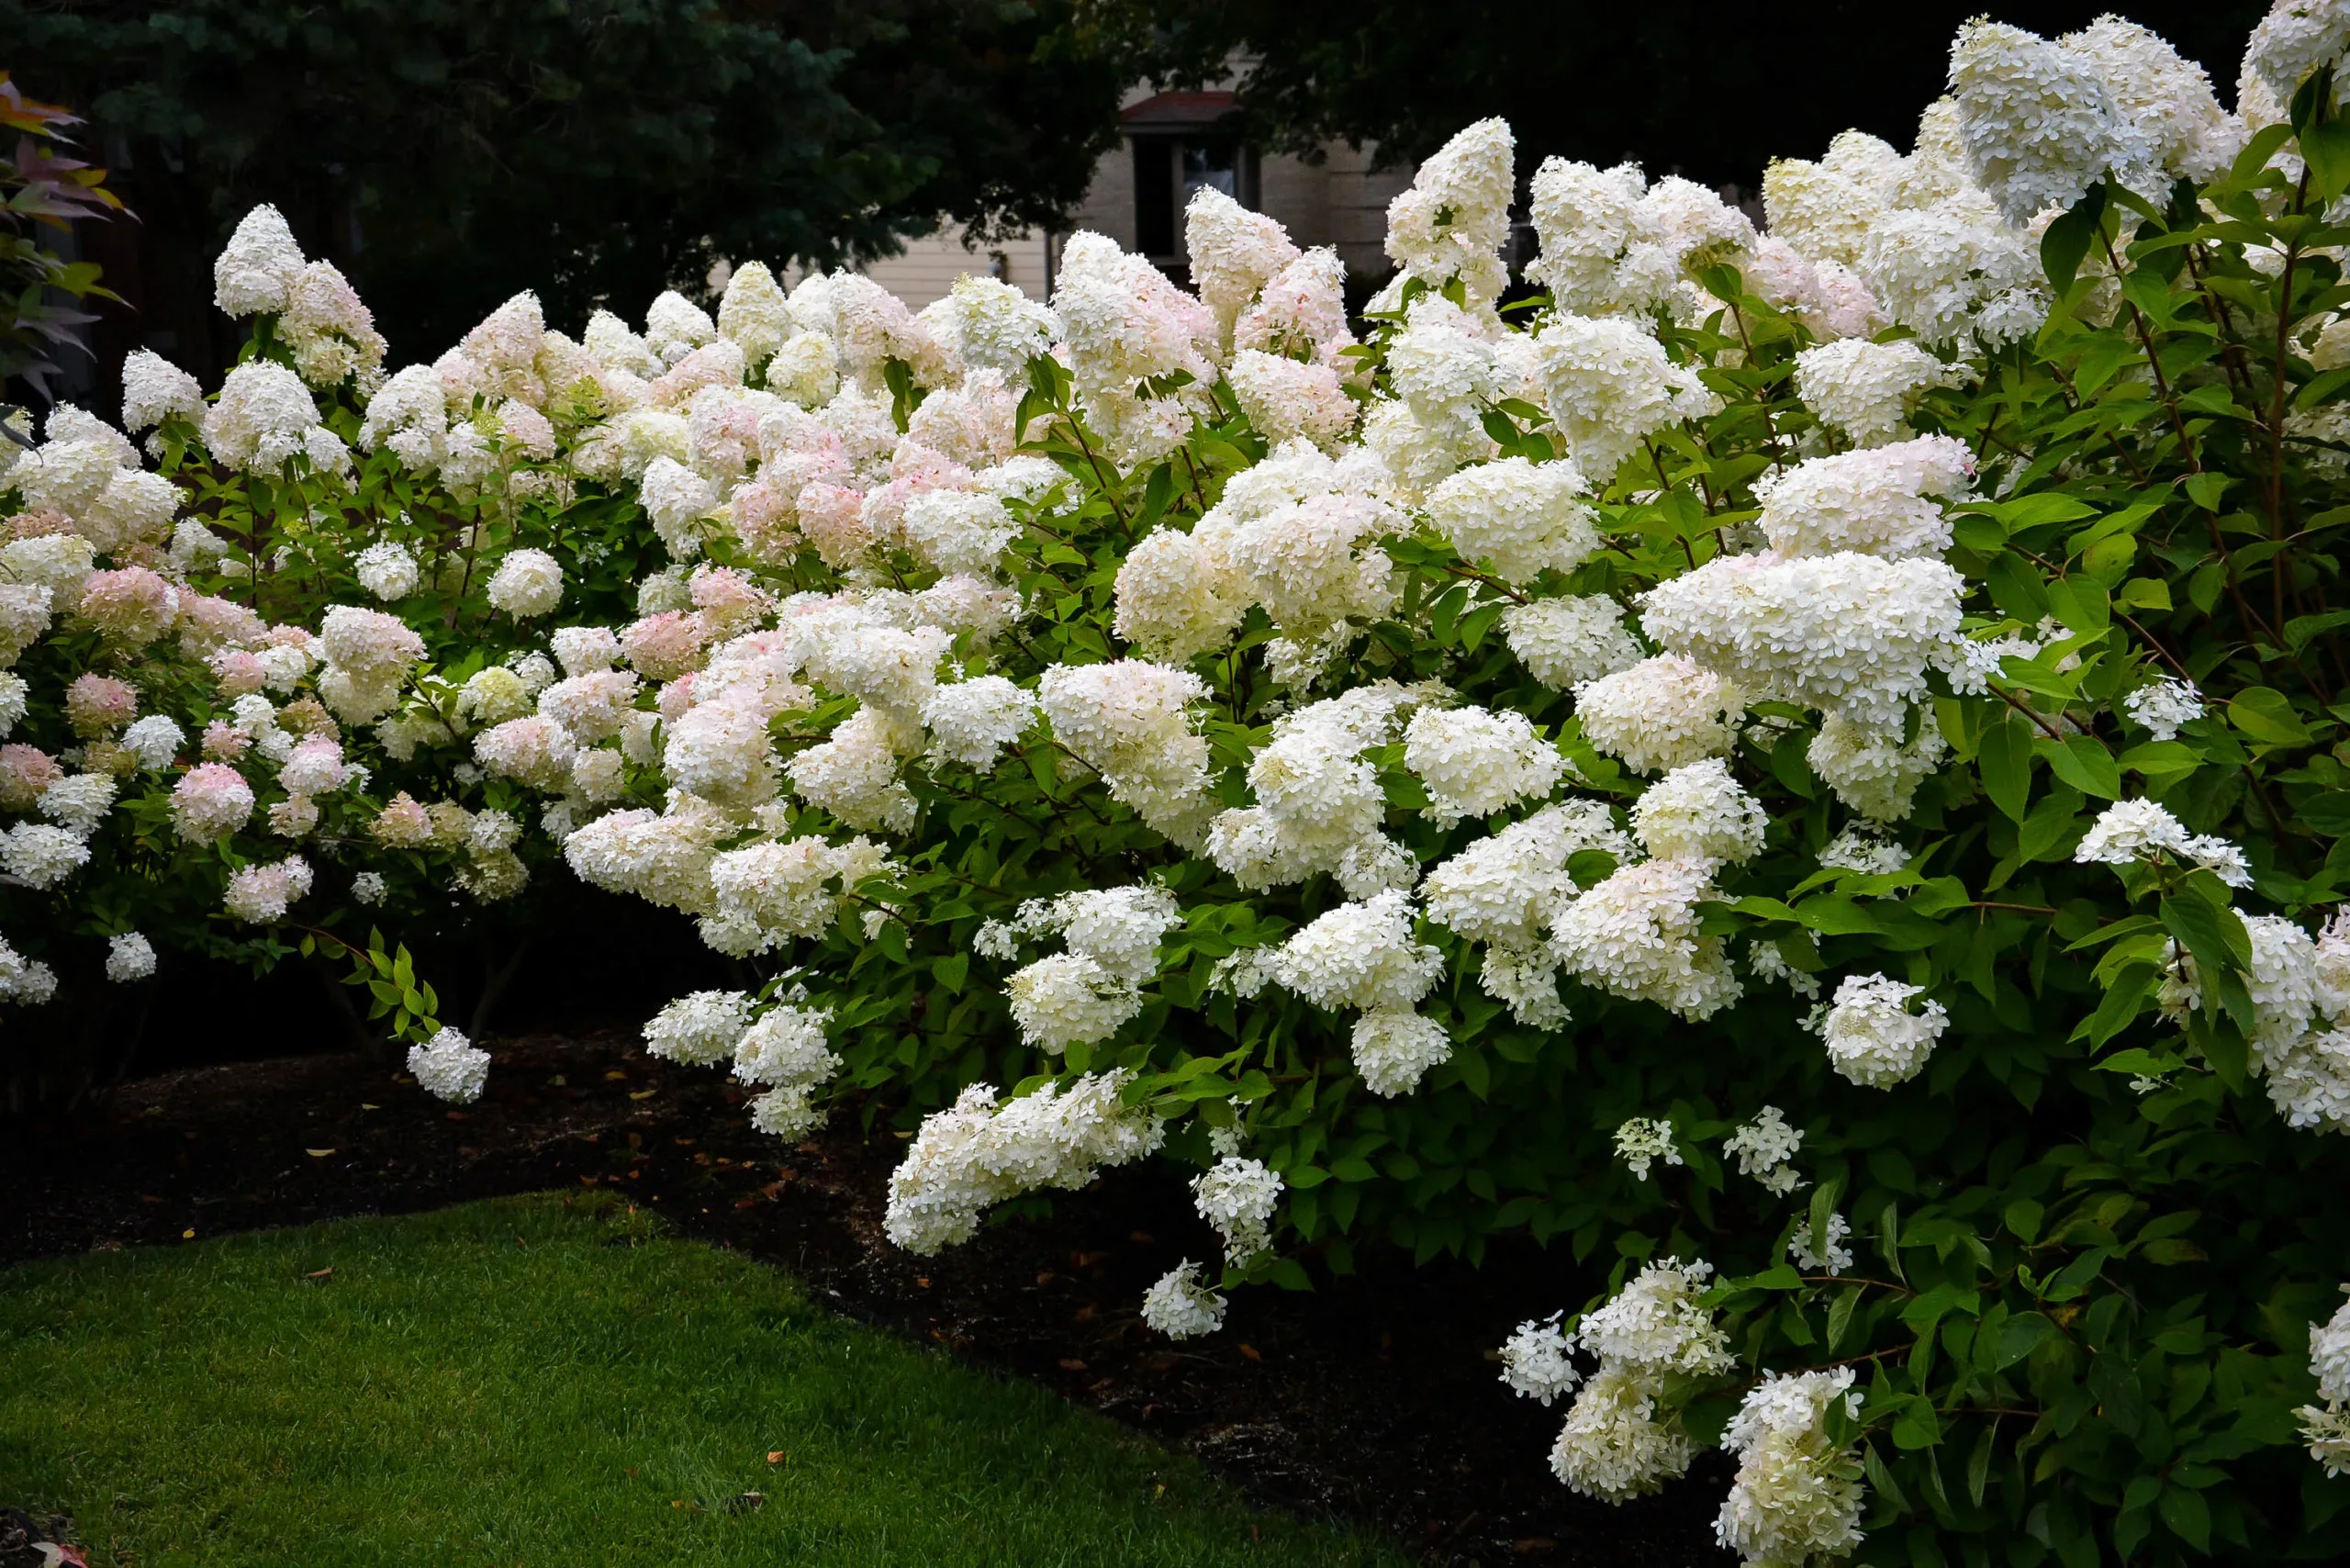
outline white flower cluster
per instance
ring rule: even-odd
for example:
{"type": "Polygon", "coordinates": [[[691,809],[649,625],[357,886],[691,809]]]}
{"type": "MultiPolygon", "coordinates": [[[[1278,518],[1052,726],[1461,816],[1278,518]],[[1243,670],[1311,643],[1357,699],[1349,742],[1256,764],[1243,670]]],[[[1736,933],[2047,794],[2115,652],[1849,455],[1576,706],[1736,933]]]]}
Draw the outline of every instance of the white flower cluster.
{"type": "Polygon", "coordinates": [[[1661,1158],[1667,1165],[1679,1166],[1686,1164],[1673,1137],[1673,1126],[1669,1119],[1634,1117],[1620,1124],[1614,1136],[1615,1151],[1639,1182],[1647,1182],[1652,1163],[1661,1158]]]}
{"type": "Polygon", "coordinates": [[[1068,950],[1028,964],[1009,977],[1004,987],[1013,1019],[1026,1043],[1058,1054],[1072,1044],[1091,1044],[1106,1039],[1144,1008],[1141,988],[1158,974],[1159,941],[1182,918],[1177,900],[1163,886],[1148,885],[1074,892],[1048,901],[1028,901],[1011,923],[990,922],[982,927],[974,946],[986,957],[1013,957],[1019,938],[1059,934],[1068,950]]]}
{"type": "Polygon", "coordinates": [[[1827,1235],[1824,1242],[1815,1240],[1809,1220],[1805,1220],[1790,1236],[1787,1254],[1799,1269],[1822,1270],[1830,1276],[1839,1275],[1852,1263],[1853,1254],[1840,1243],[1851,1234],[1850,1224],[1841,1213],[1830,1211],[1826,1223],[1827,1235]]]}
{"type": "Polygon", "coordinates": [[[1595,988],[1631,1000],[1650,1001],[1692,1021],[1708,1017],[1738,1001],[1743,988],[1729,964],[1722,938],[1701,934],[1696,905],[1718,896],[1713,881],[1717,862],[1702,859],[1654,859],[1625,866],[1560,908],[1553,915],[1551,950],[1566,971],[1595,988]]]}
{"type": "Polygon", "coordinates": [[[452,1027],[443,1027],[425,1043],[410,1046],[406,1064],[420,1086],[435,1097],[453,1103],[470,1103],[477,1099],[484,1089],[491,1058],[487,1052],[471,1045],[465,1035],[452,1027]]]}
{"type": "Polygon", "coordinates": [[[38,1005],[50,1002],[58,989],[58,977],[48,965],[19,954],[5,938],[0,938],[0,1000],[22,1005],[38,1005]]]}
{"type": "Polygon", "coordinates": [[[1186,1259],[1147,1289],[1141,1307],[1142,1321],[1152,1329],[1175,1340],[1195,1338],[1217,1331],[1224,1324],[1228,1300],[1201,1281],[1197,1262],[1186,1259]]]}
{"type": "Polygon", "coordinates": [[[1504,635],[1514,655],[1537,679],[1554,689],[1566,689],[1628,668],[1641,661],[1644,652],[1625,623],[1622,609],[1612,599],[1595,597],[1563,596],[1532,600],[1505,610],[1502,618],[1504,635]]]}
{"type": "Polygon", "coordinates": [[[1049,1083],[999,1104],[993,1086],[977,1082],[964,1091],[953,1107],[930,1114],[890,1182],[885,1229],[891,1242],[918,1254],[928,1255],[972,1237],[987,1206],[1042,1187],[1082,1188],[1102,1167],[1124,1164],[1156,1150],[1164,1137],[1161,1124],[1146,1111],[1124,1106],[1119,1098],[1130,1074],[1117,1070],[1082,1075],[1064,1087],[1049,1083]]]}
{"type": "MultiPolygon", "coordinates": [[[[2350,911],[2338,910],[2315,939],[2285,915],[2248,915],[2242,918],[2253,952],[2245,984],[2254,1006],[2251,1064],[2264,1077],[2266,1092],[2289,1127],[2350,1133],[2350,911]]],[[[2171,969],[2157,997],[2175,1020],[2208,1002],[2192,953],[2176,946],[2171,969]]]]}
{"type": "Polygon", "coordinates": [[[1755,1179],[1768,1190],[1780,1196],[1789,1195],[1802,1183],[1791,1161],[1804,1141],[1805,1130],[1789,1126],[1777,1107],[1765,1104],[1752,1121],[1740,1126],[1721,1148],[1724,1159],[1736,1159],[1740,1174],[1755,1179]]]}
{"type": "Polygon", "coordinates": [[[1427,1070],[1450,1058],[1451,1042],[1441,1024],[1415,1011],[1443,969],[1441,952],[1414,937],[1412,907],[1404,893],[1391,889],[1363,902],[1345,903],[1317,917],[1282,944],[1269,958],[1270,977],[1318,1007],[1333,1011],[1360,1009],[1352,1037],[1352,1057],[1367,1088],[1387,1098],[1410,1092],[1427,1070]]]}
{"type": "Polygon", "coordinates": [[[1774,1568],[1847,1556],[1863,1539],[1857,1526],[1863,1502],[1861,1461],[1853,1445],[1831,1445],[1825,1429],[1826,1418],[1840,1401],[1850,1410],[1858,1404],[1852,1368],[1767,1377],[1749,1393],[1723,1433],[1723,1447],[1740,1457],[1740,1466],[1714,1525],[1718,1540],[1750,1563],[1774,1568]]]}
{"type": "Polygon", "coordinates": [[[1908,1011],[1909,1001],[1922,994],[1922,987],[1905,984],[1882,974],[1848,977],[1841,981],[1830,1003],[1819,1009],[1817,1027],[1825,1044],[1830,1064],[1839,1074],[1864,1087],[1889,1088],[1908,1081],[1922,1070],[1949,1021],[1946,1008],[1929,999],[1918,1013],[1908,1011]]]}
{"type": "Polygon", "coordinates": [[[1428,516],[1465,559],[1488,565],[1505,582],[1529,584],[1543,571],[1572,572],[1596,551],[1600,543],[1588,497],[1590,486],[1572,463],[1561,461],[1537,464],[1514,456],[1465,468],[1438,484],[1427,498],[1428,516]]]}
{"type": "Polygon", "coordinates": [[[1541,242],[1540,255],[1526,268],[1528,278],[1550,290],[1559,309],[1588,317],[1620,316],[1640,318],[1668,305],[1707,268],[1725,263],[1742,265],[1758,241],[1751,221],[1712,191],[1674,175],[1650,185],[1641,170],[1628,162],[1603,172],[1591,164],[1554,158],[1544,161],[1532,180],[1529,214],[1541,242]]]}
{"type": "MultiPolygon", "coordinates": [[[[1974,153],[1980,150],[2002,193],[2020,200],[2101,173],[2090,163],[2111,151],[2111,142],[2050,147],[2032,141],[2029,129],[2076,117],[2095,122],[2099,135],[2118,123],[2104,77],[2079,59],[2011,29],[1964,32],[1966,106],[1946,97],[1925,111],[1914,151],[1906,157],[1874,137],[1851,130],[1836,137],[1821,160],[1777,160],[1764,172],[1763,193],[1771,234],[1757,245],[1748,283],[1823,338],[1867,339],[1889,322],[1910,329],[1929,349],[1995,347],[2037,330],[2049,302],[2036,244],[2029,234],[2009,227],[1998,196],[1977,184],[1974,153]],[[2079,73],[2084,90],[2076,101],[2049,87],[2068,70],[2079,73]]],[[[1884,418],[1893,380],[1870,400],[1884,418]]],[[[1876,356],[1854,353],[1849,364],[1857,368],[1876,356]]]]}
{"type": "Polygon", "coordinates": [[[2121,701],[2125,713],[2147,730],[2152,740],[2164,743],[2175,739],[2182,726],[2203,717],[2207,708],[2199,690],[2188,681],[2165,677],[2129,693],[2121,701]]]}
{"type": "Polygon", "coordinates": [[[1926,699],[1926,670],[1958,635],[1964,582],[1958,571],[1936,560],[1891,561],[1850,551],[1782,560],[1774,554],[1720,556],[1650,591],[1642,599],[1643,628],[1666,647],[1703,664],[1751,696],[1822,709],[1882,733],[1898,734],[1907,708],[1926,699]]]}
{"type": "Polygon", "coordinates": [[[686,1065],[711,1066],[733,1057],[751,1022],[752,996],[741,991],[705,991],[693,992],[668,1004],[644,1025],[643,1036],[649,1054],[686,1065]]]}
{"type": "Polygon", "coordinates": [[[1583,1495],[1615,1503],[1653,1491],[1686,1472],[1692,1451],[1677,1411],[1663,1407],[1666,1376],[1725,1371],[1733,1363],[1727,1341],[1710,1312],[1697,1301],[1713,1271],[1708,1263],[1668,1259],[1649,1264],[1606,1305],[1584,1316],[1574,1335],[1581,1349],[1599,1358],[1599,1366],[1576,1397],[1552,1452],[1552,1468],[1564,1484],[1583,1495]]]}
{"type": "Polygon", "coordinates": [[[2350,1302],[2345,1302],[2324,1325],[2311,1325],[2309,1363],[2322,1406],[2303,1406],[2298,1412],[2311,1456],[2330,1478],[2350,1472],[2350,1302]]]}
{"type": "Polygon", "coordinates": [[[1351,897],[1366,898],[1392,886],[1408,886],[1417,870],[1407,852],[1383,834],[1386,800],[1375,769],[1361,757],[1364,751],[1393,742],[1404,714],[1438,694],[1431,689],[1380,681],[1293,711],[1276,721],[1269,742],[1255,752],[1247,776],[1257,804],[1224,811],[1210,824],[1203,851],[1214,863],[1251,891],[1300,881],[1318,874],[1334,874],[1351,897]]]}
{"type": "Polygon", "coordinates": [[[1386,252],[1404,272],[1435,290],[1458,278],[1472,303],[1495,300],[1508,281],[1498,252],[1508,236],[1508,211],[1514,192],[1512,167],[1514,139],[1508,124],[1497,118],[1479,121],[1459,133],[1417,169],[1411,187],[1390,203],[1386,252]]]}
{"type": "Polygon", "coordinates": [[[1416,712],[1404,731],[1404,763],[1428,789],[1430,818],[1444,825],[1465,816],[1490,816],[1525,801],[1547,798],[1568,768],[1564,758],[1539,736],[1523,714],[1469,706],[1449,708],[1427,706],[1416,712]]]}
{"type": "Polygon", "coordinates": [[[1270,1223],[1286,1182],[1282,1177],[1254,1159],[1225,1155],[1193,1182],[1197,1212],[1215,1228],[1225,1243],[1227,1268],[1243,1271],[1270,1249],[1270,1223]]]}
{"type": "Polygon", "coordinates": [[[1981,20],[1962,27],[1951,49],[1951,80],[1962,139],[1975,179],[1994,198],[2009,224],[2023,225],[2044,208],[2070,207],[2098,178],[2109,174],[2126,186],[2159,200],[2163,189],[2143,132],[2117,105],[2091,62],[2074,50],[2015,27],[1981,20]]]}
{"type": "Polygon", "coordinates": [[[1628,320],[1559,315],[1542,328],[1532,344],[1550,412],[1579,469],[1597,481],[1612,480],[1619,466],[1649,440],[1672,426],[1719,413],[1723,404],[1689,364],[1673,360],[1654,336],[1628,320]]]}
{"type": "Polygon", "coordinates": [[[1796,396],[1826,424],[1839,428],[1856,446],[1866,447],[1904,439],[1908,435],[1908,420],[1923,391],[1948,382],[1950,369],[1913,342],[1903,341],[1881,344],[1862,338],[1845,338],[1804,349],[1795,358],[1796,396]]]}
{"type": "Polygon", "coordinates": [[[151,978],[158,969],[158,958],[151,943],[142,934],[131,932],[116,935],[110,938],[105,970],[107,980],[117,983],[131,983],[151,978]]]}
{"type": "Polygon", "coordinates": [[[1549,1319],[1522,1322],[1498,1351],[1503,1369],[1499,1380],[1522,1397],[1535,1398],[1547,1409],[1554,1400],[1572,1392],[1582,1380],[1582,1372],[1572,1364],[1573,1337],[1561,1327],[1561,1314],[1554,1313],[1549,1319]]]}
{"type": "Polygon", "coordinates": [[[1215,805],[1207,785],[1208,744],[1192,729],[1189,708],[1205,694],[1205,683],[1189,670],[1130,658],[1108,664],[1051,666],[1043,675],[1036,697],[1058,739],[1082,763],[1100,773],[1113,798],[1133,808],[1152,827],[1187,848],[1198,845],[1215,805]]]}
{"type": "Polygon", "coordinates": [[[841,1065],[841,1058],[827,1046],[824,1030],[830,1017],[829,1012],[787,1002],[777,1003],[743,1032],[734,1047],[734,1077],[767,1091],[752,1103],[751,1121],[756,1129],[789,1142],[805,1137],[820,1124],[823,1114],[811,1103],[812,1094],[841,1065]]]}
{"type": "Polygon", "coordinates": [[[1684,766],[1729,750],[1735,721],[1744,712],[1747,699],[1721,676],[1684,655],[1668,653],[1646,658],[1573,687],[1575,708],[1585,740],[1638,773],[1684,766]]]}
{"type": "Polygon", "coordinates": [[[2174,861],[2210,871],[2228,886],[2241,888],[2252,885],[2251,867],[2241,847],[2215,836],[2191,834],[2169,810],[2148,799],[2120,801],[2103,810],[2075,849],[2076,863],[2123,866],[2140,863],[2162,864],[2174,861]]]}
{"type": "Polygon", "coordinates": [[[1548,947],[1549,927],[1578,890],[1566,868],[1572,855],[1589,851],[1605,853],[1622,864],[1635,857],[1634,846],[1602,803],[1584,801],[1552,805],[1467,846],[1430,870],[1421,889],[1428,918],[1473,942],[1487,944],[1481,980],[1487,992],[1508,1005],[1517,1021],[1534,1027],[1560,1028],[1569,1016],[1555,987],[1560,958],[1548,947]]]}

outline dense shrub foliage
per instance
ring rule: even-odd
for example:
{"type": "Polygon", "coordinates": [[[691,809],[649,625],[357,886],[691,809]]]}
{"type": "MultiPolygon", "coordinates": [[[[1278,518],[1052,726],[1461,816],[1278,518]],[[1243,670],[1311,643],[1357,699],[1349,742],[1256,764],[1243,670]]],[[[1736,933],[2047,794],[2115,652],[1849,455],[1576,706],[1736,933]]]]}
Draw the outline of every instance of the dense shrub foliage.
{"type": "Polygon", "coordinates": [[[1140,1305],[1169,1335],[1214,1331],[1233,1286],[1348,1271],[1364,1244],[1477,1258],[1501,1234],[1554,1242],[1610,1277],[1579,1315],[1532,1316],[1502,1353],[1510,1388],[1567,1407],[1553,1462],[1562,1484],[1616,1501],[1662,1486],[1716,1441],[1739,1458],[1718,1530],[1748,1561],[2127,1562],[2335,1551],[2350,1426],[2350,1315],[2334,1315],[2350,1226],[2331,1205],[2349,1110],[2350,926],[2337,916],[2350,817],[2333,531],[2350,518],[2350,330],[2338,257],[2350,149],[2334,87],[2350,11],[2300,4],[2255,32],[2233,114],[2160,39],[2113,18],[2060,40],[1971,24],[1908,155],[1856,133],[1767,175],[1768,234],[1695,185],[1550,159],[1531,177],[1535,298],[1500,307],[1516,150],[1499,120],[1461,131],[1390,210],[1394,279],[1351,324],[1337,262],[1211,192],[1190,210],[1195,297],[1097,235],[1073,238],[1050,308],[981,279],[916,316],[865,279],[738,270],[715,319],[664,295],[640,330],[599,312],[574,342],[520,297],[437,362],[390,375],[364,307],[261,208],[218,263],[219,303],[255,331],[216,394],[149,355],[125,367],[126,437],[69,409],[14,466],[0,624],[16,652],[0,764],[12,1000],[151,973],[156,947],[348,957],[434,1093],[470,1099],[491,1061],[451,1028],[397,946],[403,924],[576,879],[680,911],[758,984],[682,997],[646,1026],[651,1049],[761,1084],[757,1125],[797,1137],[851,1086],[919,1127],[890,1192],[889,1234],[923,1253],[968,1238],[997,1206],[1155,1152],[1189,1170],[1222,1260],[1175,1271],[1140,1305]]]}

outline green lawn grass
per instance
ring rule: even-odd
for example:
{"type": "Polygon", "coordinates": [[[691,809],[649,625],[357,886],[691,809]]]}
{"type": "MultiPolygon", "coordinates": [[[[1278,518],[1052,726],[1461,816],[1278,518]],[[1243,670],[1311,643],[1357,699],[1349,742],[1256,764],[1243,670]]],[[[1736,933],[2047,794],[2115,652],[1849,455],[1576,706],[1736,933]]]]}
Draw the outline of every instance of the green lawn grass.
{"type": "Polygon", "coordinates": [[[95,1563],[568,1568],[655,1564],[956,1568],[959,1565],[1403,1564],[1393,1547],[1253,1508],[1185,1460],[1034,1388],[979,1372],[816,1309],[789,1278],[736,1256],[654,1234],[648,1222],[583,1200],[543,1197],[74,1259],[0,1271],[0,1503],[72,1511],[95,1563]],[[764,1505],[728,1511],[748,1491],[764,1505]]]}

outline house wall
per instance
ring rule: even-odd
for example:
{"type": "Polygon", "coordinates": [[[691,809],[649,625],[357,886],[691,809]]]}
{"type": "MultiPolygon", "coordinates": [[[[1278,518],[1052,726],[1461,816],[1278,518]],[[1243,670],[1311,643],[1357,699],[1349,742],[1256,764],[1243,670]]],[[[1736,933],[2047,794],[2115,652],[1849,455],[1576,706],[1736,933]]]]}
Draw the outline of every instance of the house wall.
{"type": "Polygon", "coordinates": [[[961,230],[951,226],[938,234],[911,241],[903,254],[878,260],[857,269],[917,310],[946,296],[957,277],[968,274],[999,276],[1033,298],[1046,298],[1048,289],[1046,239],[1035,235],[1002,240],[982,246],[966,246],[961,230]],[[1002,271],[993,271],[997,256],[1002,258],[1002,271]]]}

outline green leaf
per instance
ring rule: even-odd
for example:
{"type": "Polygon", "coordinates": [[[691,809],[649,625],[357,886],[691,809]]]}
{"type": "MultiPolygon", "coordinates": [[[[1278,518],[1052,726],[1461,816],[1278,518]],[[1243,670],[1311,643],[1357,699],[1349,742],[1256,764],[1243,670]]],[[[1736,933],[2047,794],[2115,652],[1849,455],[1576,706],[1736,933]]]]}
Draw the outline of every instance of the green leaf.
{"type": "Polygon", "coordinates": [[[1985,566],[1985,579],[1998,606],[2009,617],[2032,624],[2050,612],[2050,600],[2046,584],[2036,570],[2011,552],[1994,556],[1985,566]]]}
{"type": "Polygon", "coordinates": [[[2100,228],[2106,204],[2106,189],[2102,181],[2093,184],[2081,199],[2050,223],[2042,239],[2041,258],[2044,271],[2060,299],[2068,291],[2100,228]]]}
{"type": "Polygon", "coordinates": [[[1908,1500],[1873,1442],[1863,1442],[1863,1468],[1871,1488],[1891,1501],[1896,1509],[1906,1513],[1909,1506],[1908,1500]]]}
{"type": "Polygon", "coordinates": [[[2030,766],[2032,754],[2031,727],[2011,710],[2001,713],[1999,721],[1985,729],[1977,758],[1978,771],[1986,795],[1999,811],[2012,821],[2023,821],[2030,790],[2030,766]]]}
{"type": "Polygon", "coordinates": [[[1940,1443],[1942,1428],[1931,1401],[1919,1396],[1908,1402],[1893,1424],[1892,1435],[1896,1447],[1907,1451],[1930,1448],[1940,1443]]]}
{"type": "Polygon", "coordinates": [[[1310,1292],[1315,1288],[1302,1263],[1292,1258],[1282,1258],[1273,1262],[1269,1276],[1272,1282],[1285,1290],[1298,1292],[1310,1292]]]}
{"type": "Polygon", "coordinates": [[[2096,1012],[2074,1031],[2074,1039],[2085,1039],[2092,1046],[2101,1046],[2135,1020],[2156,980],[2156,971],[2152,965],[2134,963],[2124,966],[2110,982],[2096,1012]]]}
{"type": "MultiPolygon", "coordinates": [[[[2334,610],[2319,614],[2299,617],[2288,621],[2283,629],[2288,644],[2293,652],[2299,653],[2315,637],[2350,623],[2350,610],[2334,610]]],[[[2344,374],[2350,374],[2350,367],[2344,367],[2344,374]]]]}
{"type": "Polygon", "coordinates": [[[2309,167],[2309,199],[2321,206],[2350,190],[2350,121],[2331,118],[2321,123],[2297,125],[2297,144],[2309,167]]]}
{"type": "Polygon", "coordinates": [[[2109,597],[2104,586],[2091,577],[2071,577],[2047,584],[2047,594],[2052,611],[2071,632],[2083,636],[2100,634],[2109,629],[2110,623],[2109,597]]]}
{"type": "Polygon", "coordinates": [[[1830,1233],[1830,1217],[1834,1212],[1842,1184],[1841,1180],[1832,1178],[1821,1182],[1814,1192],[1808,1213],[1812,1252],[1824,1255],[1827,1245],[1826,1239],[1830,1233]]]}
{"type": "Polygon", "coordinates": [[[1959,546],[1987,555],[2003,549],[2007,542],[2007,532],[1996,519],[1980,512],[1967,512],[1953,518],[1953,536],[1959,546]]]}
{"type": "Polygon", "coordinates": [[[2156,1077],[2177,1070],[2183,1063],[2178,1057],[2134,1047],[2110,1053],[2096,1061],[2095,1067],[2098,1071],[2127,1072],[2135,1075],[2156,1077]]]}
{"type": "Polygon", "coordinates": [[[2221,509],[2228,481],[2226,475],[2205,471],[2190,475],[2184,480],[2184,488],[2196,505],[2206,510],[2216,512],[2221,509]]]}
{"type": "Polygon", "coordinates": [[[2158,912],[2165,929],[2192,953],[2200,969],[2207,974],[2238,973],[2249,968],[2252,957],[2249,934],[2233,910],[2216,908],[2199,897],[2188,896],[2165,898],[2158,912]]]}
{"type": "Polygon", "coordinates": [[[1993,1371],[2001,1371],[2025,1359],[2056,1332],[2055,1324],[2047,1316],[2037,1310],[2010,1316],[1999,1328],[1997,1351],[1993,1359],[1993,1371]]]}
{"type": "Polygon", "coordinates": [[[2010,532],[2018,532],[2056,522],[2070,521],[2095,515],[2097,509],[2077,498],[2053,491],[2040,491],[1993,505],[2010,532]]]}
{"type": "Polygon", "coordinates": [[[1690,1440],[1701,1449],[1710,1447],[1718,1442],[1721,1434],[1739,1409],[1739,1401],[1727,1397],[1717,1396],[1694,1400],[1683,1410],[1682,1424],[1684,1431],[1690,1440]]]}
{"type": "Polygon", "coordinates": [[[1967,1468],[1967,1493],[1970,1503],[1976,1507],[1981,1507],[1986,1488],[1987,1479],[1996,1446],[1996,1438],[1998,1422],[1996,1417],[1985,1426],[1976,1442],[1967,1468]]]}
{"type": "Polygon", "coordinates": [[[2199,1552],[2208,1552],[2210,1541],[2210,1515],[2208,1506],[2199,1492],[2176,1486],[2165,1488],[2157,1506],[2157,1513],[2167,1527],[2199,1552]]]}
{"type": "Polygon", "coordinates": [[[2125,750],[2116,760],[2120,767],[2159,781],[2183,776],[2194,771],[2202,765],[2203,757],[2189,745],[2178,741],[2146,742],[2125,750]]]}
{"type": "Polygon", "coordinates": [[[2267,687],[2251,687],[2239,693],[2229,704],[2228,716],[2232,726],[2259,743],[2284,745],[2305,745],[2311,738],[2308,728],[2283,693],[2267,687]]]}
{"type": "Polygon", "coordinates": [[[2109,800],[2121,798],[2120,771],[2111,754],[2093,735],[2076,734],[2066,737],[2062,745],[2043,736],[2034,742],[2033,752],[2047,761],[2054,777],[2084,794],[2109,800]]]}
{"type": "Polygon", "coordinates": [[[1863,1288],[1853,1287],[1841,1293],[1830,1305],[1826,1323],[1827,1345],[1831,1354],[1842,1341],[1849,1328],[1850,1322],[1863,1294],[1863,1288]]]}
{"type": "Polygon", "coordinates": [[[2311,797],[2303,802],[2291,813],[2297,821],[2322,836],[2335,838],[2350,835],[2350,791],[2329,790],[2311,797]]]}
{"type": "Polygon", "coordinates": [[[934,959],[931,967],[933,974],[941,987],[951,993],[960,993],[967,979],[969,960],[968,954],[959,952],[934,959]]]}

